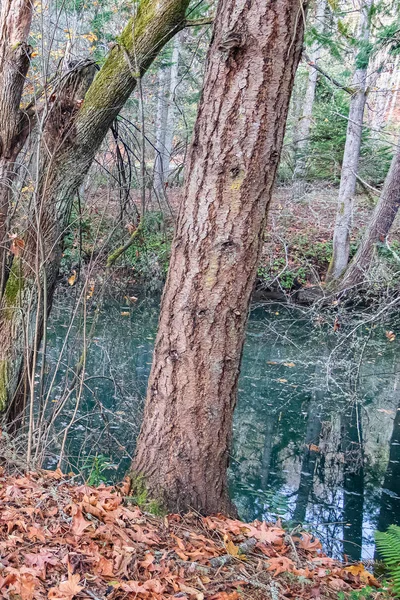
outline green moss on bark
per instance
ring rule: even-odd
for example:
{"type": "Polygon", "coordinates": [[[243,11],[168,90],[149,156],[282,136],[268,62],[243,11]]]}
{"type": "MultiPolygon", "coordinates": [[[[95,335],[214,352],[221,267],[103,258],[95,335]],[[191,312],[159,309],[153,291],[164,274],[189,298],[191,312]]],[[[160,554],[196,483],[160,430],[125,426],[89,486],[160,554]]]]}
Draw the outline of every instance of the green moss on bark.
{"type": "Polygon", "coordinates": [[[8,388],[8,378],[7,361],[0,361],[0,412],[4,412],[7,408],[8,398],[7,392],[8,388]]]}
{"type": "Polygon", "coordinates": [[[4,300],[7,307],[13,307],[17,304],[19,296],[23,288],[23,278],[21,266],[21,262],[19,258],[15,257],[13,261],[12,267],[9,276],[4,293],[4,300]]]}
{"type": "MultiPolygon", "coordinates": [[[[81,110],[81,114],[94,109],[100,109],[110,107],[110,97],[115,93],[121,93],[122,81],[127,77],[127,70],[133,78],[138,78],[143,75],[162,46],[172,37],[179,22],[183,18],[189,0],[171,1],[170,6],[166,5],[165,10],[160,10],[160,0],[140,0],[136,17],[131,17],[121,34],[116,40],[116,44],[112,50],[85,97],[84,103],[81,110]]],[[[111,103],[116,105],[113,99],[111,103]]],[[[122,98],[122,103],[126,100],[122,98]]]]}

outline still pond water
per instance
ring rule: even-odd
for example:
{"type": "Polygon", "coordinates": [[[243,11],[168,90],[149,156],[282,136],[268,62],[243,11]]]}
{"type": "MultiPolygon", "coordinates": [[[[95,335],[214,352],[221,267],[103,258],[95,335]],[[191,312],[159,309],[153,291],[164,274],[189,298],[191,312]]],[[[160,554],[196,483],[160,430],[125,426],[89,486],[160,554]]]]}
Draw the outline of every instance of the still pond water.
{"type": "MultiPolygon", "coordinates": [[[[337,326],[333,327],[334,316],[290,305],[269,303],[253,305],[248,326],[234,427],[234,438],[229,475],[232,495],[243,520],[283,518],[293,526],[302,523],[321,538],[327,551],[336,557],[345,554],[355,560],[374,557],[373,532],[394,523],[400,524],[400,322],[374,324],[370,314],[349,317],[338,313],[337,326]]],[[[88,474],[96,463],[102,476],[112,481],[121,478],[129,465],[140,425],[142,407],[151,361],[158,316],[159,297],[141,299],[134,305],[109,300],[101,312],[87,358],[85,384],[76,422],[69,434],[67,448],[71,468],[88,474]]],[[[82,314],[77,315],[72,330],[67,333],[73,304],[60,295],[53,309],[48,335],[48,382],[57,366],[56,383],[51,389],[54,403],[65,393],[68,369],[74,365],[82,347],[82,314]]],[[[51,468],[57,461],[57,442],[47,464],[51,468]]],[[[61,431],[69,422],[70,416],[67,412],[58,425],[61,431]]],[[[90,329],[93,313],[89,313],[86,328],[90,329]]]]}

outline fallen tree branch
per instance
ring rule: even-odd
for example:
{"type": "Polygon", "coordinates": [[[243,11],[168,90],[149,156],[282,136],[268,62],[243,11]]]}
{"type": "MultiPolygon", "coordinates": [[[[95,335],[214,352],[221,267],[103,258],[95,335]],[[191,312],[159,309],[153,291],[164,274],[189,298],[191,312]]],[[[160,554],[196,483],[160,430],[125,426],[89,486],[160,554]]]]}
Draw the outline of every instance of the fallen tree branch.
{"type": "Polygon", "coordinates": [[[107,269],[111,267],[122,254],[133,244],[141,229],[140,224],[132,234],[127,242],[122,246],[117,249],[111,254],[108,257],[106,265],[107,269]]]}

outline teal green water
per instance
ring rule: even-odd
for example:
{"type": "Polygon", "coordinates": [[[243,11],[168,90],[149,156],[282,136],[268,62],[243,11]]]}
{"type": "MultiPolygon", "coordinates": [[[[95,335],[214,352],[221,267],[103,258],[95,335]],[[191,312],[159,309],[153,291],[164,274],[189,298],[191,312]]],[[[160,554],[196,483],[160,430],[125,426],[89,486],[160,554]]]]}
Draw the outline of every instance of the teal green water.
{"type": "MultiPolygon", "coordinates": [[[[334,331],[334,316],[284,304],[261,304],[252,308],[248,326],[234,427],[234,438],[229,473],[232,496],[244,520],[282,518],[290,528],[301,522],[321,537],[328,552],[334,555],[346,554],[355,560],[373,557],[373,530],[400,522],[400,442],[399,341],[389,341],[386,331],[396,331],[396,322],[360,325],[357,319],[339,313],[340,330],[334,331]]],[[[85,373],[85,383],[76,421],[66,441],[69,467],[88,476],[96,463],[101,477],[113,480],[120,478],[129,465],[134,449],[151,361],[159,308],[159,298],[138,300],[134,306],[110,300],[100,313],[94,340],[89,350],[85,373]]],[[[56,301],[49,327],[47,381],[49,386],[63,343],[67,339],[51,394],[52,401],[57,402],[66,392],[69,369],[75,364],[82,345],[82,314],[66,338],[72,303],[61,296],[56,301]]],[[[75,402],[72,398],[57,425],[59,432],[68,424],[75,402]]],[[[53,439],[47,462],[50,467],[56,463],[59,441],[53,439]]],[[[94,315],[89,311],[87,330],[94,315]]],[[[362,318],[369,321],[367,312],[362,318]]]]}

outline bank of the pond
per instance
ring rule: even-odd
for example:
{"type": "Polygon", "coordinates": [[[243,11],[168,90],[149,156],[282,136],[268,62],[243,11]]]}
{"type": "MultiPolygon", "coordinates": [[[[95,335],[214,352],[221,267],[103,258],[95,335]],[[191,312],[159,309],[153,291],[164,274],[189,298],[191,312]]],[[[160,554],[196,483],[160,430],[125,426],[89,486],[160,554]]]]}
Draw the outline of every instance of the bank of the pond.
{"type": "Polygon", "coordinates": [[[390,598],[389,591],[361,564],[346,564],[325,556],[319,541],[306,532],[284,530],[279,523],[243,522],[220,515],[207,517],[192,514],[155,517],[136,505],[136,499],[128,478],[119,486],[99,486],[77,485],[58,470],[14,476],[0,474],[0,546],[1,550],[0,597],[9,599],[38,600],[108,599],[113,600],[167,600],[177,598],[189,600],[264,600],[293,598],[331,600],[337,599],[340,591],[343,600],[356,598],[374,600],[390,598]]]}
{"type": "MultiPolygon", "coordinates": [[[[323,295],[325,277],[332,255],[332,238],[337,206],[337,188],[329,184],[320,184],[311,186],[301,199],[293,198],[292,187],[276,187],[269,212],[257,278],[257,289],[282,298],[288,297],[309,303],[323,295]]],[[[97,270],[102,275],[109,256],[115,255],[115,249],[126,245],[136,226],[125,217],[116,228],[120,209],[119,200],[101,192],[88,205],[85,219],[76,221],[67,240],[63,261],[64,282],[79,271],[80,263],[84,272],[90,267],[91,273],[97,270]]],[[[173,233],[174,217],[177,213],[182,191],[179,187],[169,191],[169,204],[171,211],[162,213],[158,204],[148,205],[148,211],[140,226],[140,233],[133,238],[131,244],[114,264],[110,276],[118,286],[121,280],[145,285],[154,289],[162,287],[167,270],[173,233]]],[[[400,220],[396,219],[387,242],[380,244],[371,278],[381,286],[397,287],[399,282],[397,257],[400,246],[400,220]]],[[[351,255],[355,253],[360,239],[375,207],[367,195],[358,195],[355,200],[354,220],[352,224],[351,255]]]]}

